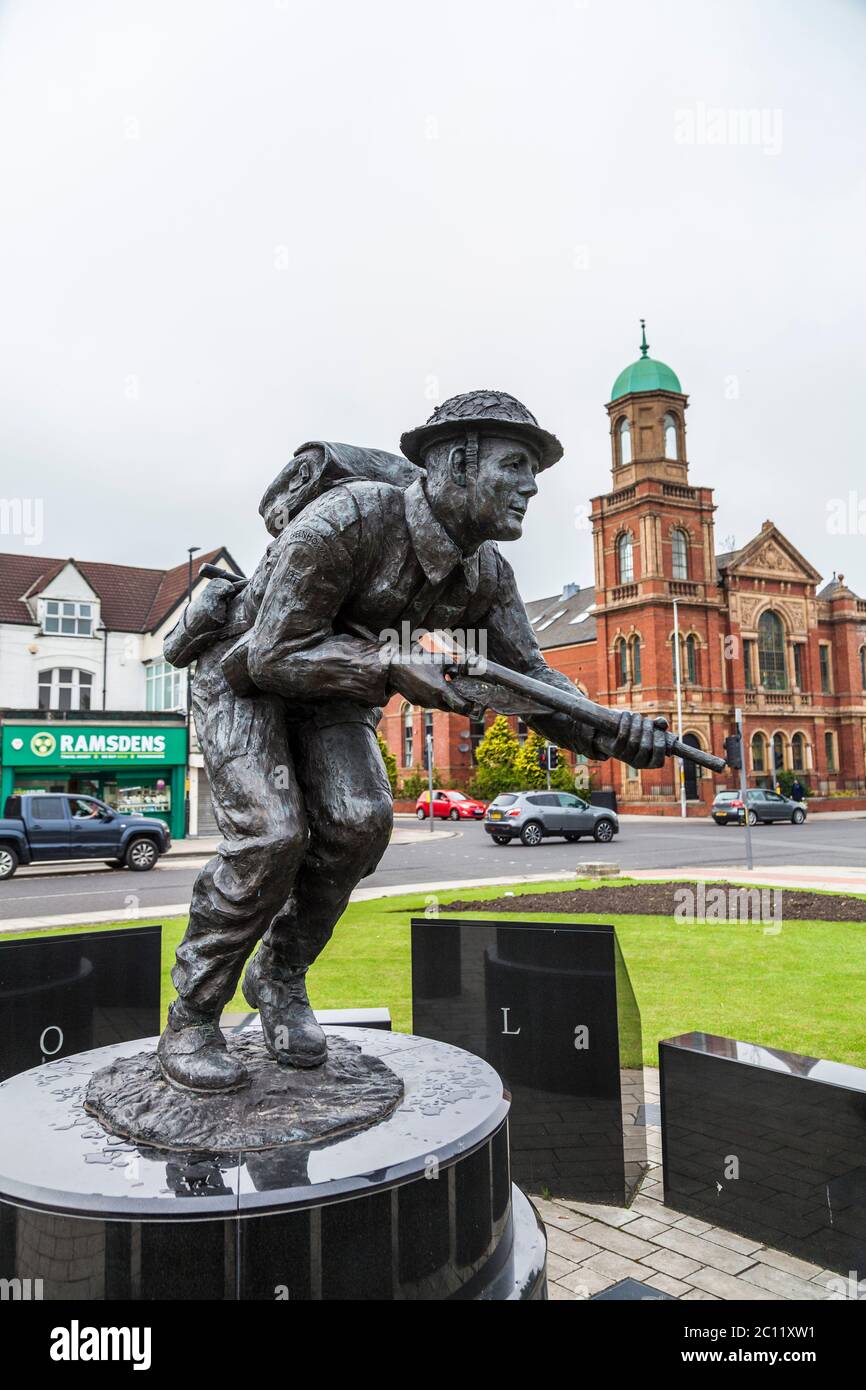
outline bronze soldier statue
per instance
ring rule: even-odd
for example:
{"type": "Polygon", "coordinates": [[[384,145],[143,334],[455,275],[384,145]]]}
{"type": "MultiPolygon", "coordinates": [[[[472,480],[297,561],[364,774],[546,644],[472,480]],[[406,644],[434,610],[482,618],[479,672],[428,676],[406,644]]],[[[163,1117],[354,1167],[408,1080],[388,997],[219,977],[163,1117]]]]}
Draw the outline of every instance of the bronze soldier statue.
{"type": "MultiPolygon", "coordinates": [[[[471,706],[442,668],[420,651],[384,647],[377,635],[402,628],[483,630],[491,661],[581,699],[572,681],[546,666],[510,570],[495,543],[520,538],[527,505],[537,491],[537,474],[561,458],[562,446],[519,401],[502,392],[477,391],[445,401],[423,426],[402,435],[403,458],[336,445],[306,445],[266,493],[260,509],[275,539],[248,584],[214,580],[165,641],[166,659],[178,666],[197,660],[191,701],[223,842],[195,881],[188,926],[172,974],[178,993],[157,1050],[164,1075],[174,1084],[209,1093],[244,1085],[244,1068],[228,1054],[218,1020],[258,942],[242,983],[247,1002],[259,1010],[266,1045],[277,1060],[300,1068],[322,1064],[328,1046],[307,999],[305,973],[324,948],[358,881],[376,868],[392,829],[392,800],[375,733],[381,707],[396,692],[413,704],[467,714],[471,706]]],[[[660,767],[669,749],[666,721],[617,710],[614,731],[605,736],[566,713],[530,713],[526,720],[552,742],[593,758],[616,756],[636,767],[660,767]]]]}

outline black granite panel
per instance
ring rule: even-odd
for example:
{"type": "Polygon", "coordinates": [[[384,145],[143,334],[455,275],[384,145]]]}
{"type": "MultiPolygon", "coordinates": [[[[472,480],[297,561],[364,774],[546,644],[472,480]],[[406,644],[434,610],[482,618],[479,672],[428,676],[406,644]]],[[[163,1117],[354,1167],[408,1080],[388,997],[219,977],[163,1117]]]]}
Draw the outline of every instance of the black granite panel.
{"type": "Polygon", "coordinates": [[[866,1278],[866,1070],[704,1033],[690,1033],[660,1043],[661,1093],[665,1202],[669,1206],[845,1275],[854,1270],[866,1278]]]}

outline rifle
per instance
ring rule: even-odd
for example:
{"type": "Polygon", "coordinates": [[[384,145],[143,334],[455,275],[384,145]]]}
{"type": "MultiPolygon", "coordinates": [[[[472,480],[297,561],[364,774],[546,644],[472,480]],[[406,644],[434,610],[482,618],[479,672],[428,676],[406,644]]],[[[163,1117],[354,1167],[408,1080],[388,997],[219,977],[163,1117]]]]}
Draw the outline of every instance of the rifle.
{"type": "MultiPolygon", "coordinates": [[[[620,713],[586,698],[569,692],[470,653],[454,651],[440,653],[439,658],[457,693],[474,704],[508,713],[530,713],[557,712],[588,726],[602,735],[601,746],[607,752],[605,735],[614,738],[619,730],[620,713]],[[503,701],[500,697],[501,688],[519,698],[514,701],[503,701]]],[[[669,730],[665,731],[665,756],[687,760],[716,773],[723,773],[728,765],[725,759],[684,743],[669,730]]],[[[245,582],[242,577],[210,564],[202,564],[199,573],[205,577],[226,579],[239,585],[245,582]]],[[[344,626],[365,640],[376,641],[375,635],[360,624],[345,620],[344,626]]],[[[224,659],[233,675],[244,639],[224,659]]],[[[239,689],[241,672],[237,670],[236,677],[239,689]]],[[[429,660],[437,659],[430,653],[424,653],[429,660]]]]}
{"type": "MultiPolygon", "coordinates": [[[[536,711],[541,707],[550,711],[564,714],[575,721],[588,725],[601,734],[613,737],[618,733],[620,714],[616,711],[585,698],[520,673],[470,653],[459,664],[459,675],[451,679],[458,694],[464,694],[467,699],[472,699],[473,670],[480,669],[489,680],[519,696],[525,696],[528,702],[528,712],[536,711]],[[467,678],[464,685],[460,680],[464,672],[467,678]]],[[[688,760],[717,773],[723,772],[727,766],[725,759],[691,746],[679,739],[668,729],[665,733],[665,755],[688,760]]],[[[603,737],[602,746],[606,752],[605,741],[603,737]]]]}

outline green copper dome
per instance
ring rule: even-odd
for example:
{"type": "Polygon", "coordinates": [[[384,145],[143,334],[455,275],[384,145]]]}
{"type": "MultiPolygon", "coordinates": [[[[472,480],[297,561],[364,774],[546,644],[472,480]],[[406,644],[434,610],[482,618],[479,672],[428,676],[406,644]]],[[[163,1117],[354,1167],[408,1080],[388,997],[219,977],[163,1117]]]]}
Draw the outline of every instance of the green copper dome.
{"type": "Polygon", "coordinates": [[[642,333],[641,356],[622,371],[614,383],[611,394],[612,401],[631,393],[640,392],[667,391],[683,394],[680,382],[673,370],[665,364],[649,357],[645,333],[645,321],[641,320],[642,333]]]}

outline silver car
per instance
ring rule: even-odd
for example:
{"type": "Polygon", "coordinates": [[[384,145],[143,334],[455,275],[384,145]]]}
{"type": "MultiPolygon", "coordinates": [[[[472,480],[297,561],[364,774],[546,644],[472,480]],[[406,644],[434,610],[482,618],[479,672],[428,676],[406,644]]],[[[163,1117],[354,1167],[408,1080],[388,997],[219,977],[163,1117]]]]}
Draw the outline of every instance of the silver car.
{"type": "Polygon", "coordinates": [[[590,805],[575,794],[558,791],[534,791],[500,794],[488,806],[484,820],[484,828],[496,844],[503,845],[518,837],[528,847],[538,846],[545,837],[561,836],[570,842],[577,842],[583,835],[601,843],[609,843],[620,829],[617,815],[609,809],[590,805]]]}

